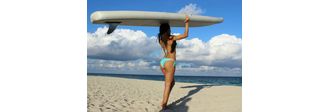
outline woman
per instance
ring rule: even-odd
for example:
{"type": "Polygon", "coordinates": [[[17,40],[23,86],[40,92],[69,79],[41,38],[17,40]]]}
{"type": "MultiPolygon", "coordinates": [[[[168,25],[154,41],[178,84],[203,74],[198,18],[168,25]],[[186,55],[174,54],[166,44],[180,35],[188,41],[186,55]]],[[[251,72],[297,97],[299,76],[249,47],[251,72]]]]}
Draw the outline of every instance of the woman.
{"type": "Polygon", "coordinates": [[[184,22],[185,24],[185,30],[184,34],[176,36],[171,35],[171,32],[170,27],[168,23],[161,24],[158,36],[159,43],[165,53],[164,58],[161,59],[160,63],[160,67],[165,77],[165,86],[163,95],[163,99],[161,103],[162,110],[163,109],[165,109],[169,98],[170,93],[175,83],[174,78],[175,69],[176,53],[176,40],[184,39],[184,38],[188,37],[189,25],[189,18],[187,15],[186,18],[184,22]]]}

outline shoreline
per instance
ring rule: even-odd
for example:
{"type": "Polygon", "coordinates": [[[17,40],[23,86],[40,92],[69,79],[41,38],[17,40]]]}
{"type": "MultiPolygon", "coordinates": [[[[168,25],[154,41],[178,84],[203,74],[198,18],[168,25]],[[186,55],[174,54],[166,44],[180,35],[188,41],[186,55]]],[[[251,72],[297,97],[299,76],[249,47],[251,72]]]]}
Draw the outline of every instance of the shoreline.
{"type": "MultiPolygon", "coordinates": [[[[175,81],[180,83],[184,83],[203,84],[207,84],[223,86],[242,86],[242,78],[240,77],[216,77],[198,76],[175,76],[175,81]]],[[[134,75],[120,74],[122,75],[116,74],[109,74],[103,75],[97,74],[99,75],[86,75],[89,76],[94,76],[109,77],[113,77],[131,79],[143,80],[156,81],[164,81],[164,76],[156,75],[134,75]]]]}
{"type": "MultiPolygon", "coordinates": [[[[108,76],[115,75],[125,75],[140,76],[163,76],[163,74],[130,74],[114,73],[87,73],[87,76],[106,76],[110,75],[108,76]]],[[[190,77],[209,77],[224,78],[242,78],[242,76],[212,76],[214,75],[208,76],[199,76],[191,75],[193,76],[182,75],[178,74],[180,75],[175,74],[176,77],[187,77],[185,76],[190,77]]]]}

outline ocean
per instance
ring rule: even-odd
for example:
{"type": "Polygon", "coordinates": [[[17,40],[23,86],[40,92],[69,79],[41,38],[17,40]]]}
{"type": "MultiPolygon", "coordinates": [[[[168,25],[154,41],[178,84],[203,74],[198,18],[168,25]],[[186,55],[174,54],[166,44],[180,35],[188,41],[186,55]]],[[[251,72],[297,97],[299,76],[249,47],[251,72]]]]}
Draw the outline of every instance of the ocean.
{"type": "MultiPolygon", "coordinates": [[[[238,86],[242,86],[242,78],[240,77],[224,77],[206,76],[175,76],[175,81],[178,82],[192,83],[201,84],[218,85],[216,86],[225,85],[238,86]]],[[[123,74],[113,74],[95,73],[89,73],[86,75],[91,76],[99,76],[116,77],[134,79],[149,80],[160,81],[164,81],[164,76],[162,75],[141,75],[123,74]]]]}

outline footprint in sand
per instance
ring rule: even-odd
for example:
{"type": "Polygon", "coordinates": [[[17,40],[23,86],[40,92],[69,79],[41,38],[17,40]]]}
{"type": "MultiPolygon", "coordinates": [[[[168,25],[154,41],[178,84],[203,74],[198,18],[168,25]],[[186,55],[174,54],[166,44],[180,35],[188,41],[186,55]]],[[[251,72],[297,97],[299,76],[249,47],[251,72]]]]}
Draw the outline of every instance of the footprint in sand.
{"type": "Polygon", "coordinates": [[[127,106],[124,105],[120,105],[124,108],[127,106]]]}
{"type": "Polygon", "coordinates": [[[100,103],[99,107],[103,107],[105,105],[101,104],[100,103]]]}

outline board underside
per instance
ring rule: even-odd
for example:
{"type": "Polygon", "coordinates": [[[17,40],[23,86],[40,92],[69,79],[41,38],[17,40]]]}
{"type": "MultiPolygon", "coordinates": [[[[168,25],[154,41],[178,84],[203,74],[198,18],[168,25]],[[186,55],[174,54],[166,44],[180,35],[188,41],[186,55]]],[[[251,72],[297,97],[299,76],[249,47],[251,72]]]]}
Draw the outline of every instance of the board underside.
{"type": "MultiPolygon", "coordinates": [[[[95,24],[102,24],[121,23],[118,25],[137,26],[160,26],[160,24],[165,23],[169,23],[171,27],[183,27],[185,26],[184,22],[185,18],[185,14],[174,13],[158,12],[137,11],[97,11],[91,14],[91,22],[95,24]]],[[[189,26],[191,27],[195,27],[206,26],[214,24],[223,22],[223,18],[218,18],[206,16],[193,15],[191,16],[190,17],[189,26]]]]}

